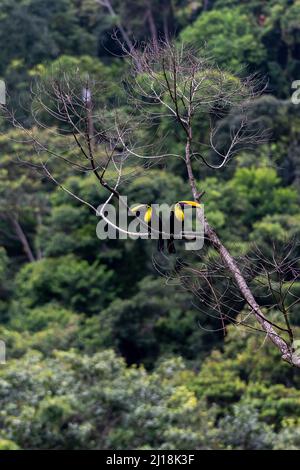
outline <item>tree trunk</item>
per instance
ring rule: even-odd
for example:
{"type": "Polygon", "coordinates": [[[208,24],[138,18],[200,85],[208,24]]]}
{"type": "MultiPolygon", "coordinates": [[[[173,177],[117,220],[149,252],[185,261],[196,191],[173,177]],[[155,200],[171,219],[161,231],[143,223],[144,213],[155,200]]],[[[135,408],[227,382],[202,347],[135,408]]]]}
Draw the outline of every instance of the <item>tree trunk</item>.
{"type": "Polygon", "coordinates": [[[150,2],[147,2],[148,6],[147,11],[147,16],[150,30],[151,34],[152,42],[155,49],[156,51],[158,48],[158,35],[156,26],[153,15],[150,2]]]}
{"type": "Polygon", "coordinates": [[[208,10],[209,6],[209,0],[204,0],[203,5],[203,11],[204,11],[208,10]]]}
{"type": "Polygon", "coordinates": [[[14,230],[18,238],[22,245],[24,251],[27,256],[29,261],[32,262],[36,261],[26,236],[16,216],[10,216],[9,218],[12,224],[14,230]]]}
{"type": "MultiPolygon", "coordinates": [[[[135,52],[135,47],[130,38],[126,30],[123,26],[121,22],[122,21],[117,21],[117,26],[128,49],[130,54],[134,60],[137,66],[138,70],[142,69],[141,68],[141,65],[137,55],[135,52]]],[[[106,8],[111,16],[117,18],[117,15],[113,8],[111,3],[110,0],[99,0],[98,3],[106,8]]]]}
{"type": "Polygon", "coordinates": [[[176,26],[175,23],[175,16],[174,9],[173,0],[169,0],[164,7],[163,12],[163,24],[164,38],[166,42],[169,42],[174,37],[175,33],[176,26]]]}

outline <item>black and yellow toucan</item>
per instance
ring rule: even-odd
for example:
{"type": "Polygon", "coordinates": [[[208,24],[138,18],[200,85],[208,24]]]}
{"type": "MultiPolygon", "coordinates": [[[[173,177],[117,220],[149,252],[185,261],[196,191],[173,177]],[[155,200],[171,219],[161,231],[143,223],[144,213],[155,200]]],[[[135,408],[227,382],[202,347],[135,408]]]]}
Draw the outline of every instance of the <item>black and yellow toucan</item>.
{"type": "MultiPolygon", "coordinates": [[[[134,206],[130,209],[132,213],[136,215],[138,217],[142,216],[143,220],[147,225],[149,236],[150,239],[151,235],[151,223],[153,215],[153,211],[152,207],[146,204],[139,204],[135,206],[134,206]]],[[[164,240],[162,237],[162,220],[160,215],[159,213],[158,220],[158,240],[157,247],[158,251],[163,251],[164,247],[164,240]]]]}
{"type": "MultiPolygon", "coordinates": [[[[171,211],[170,230],[170,240],[172,240],[172,245],[174,246],[174,217],[182,224],[184,220],[184,214],[185,206],[193,207],[197,208],[201,207],[201,204],[197,202],[193,201],[192,201],[182,200],[184,201],[179,201],[175,204],[172,213],[171,211]],[[172,215],[173,212],[173,217],[172,215]]],[[[186,237],[182,236],[182,239],[186,240],[186,237]]],[[[176,252],[175,247],[174,248],[174,253],[176,252]]]]}
{"type": "MultiPolygon", "coordinates": [[[[185,206],[188,206],[198,208],[201,206],[200,203],[193,201],[185,201],[179,201],[171,208],[170,213],[170,229],[169,238],[167,238],[167,249],[169,254],[173,254],[177,252],[176,251],[174,243],[175,225],[175,219],[181,223],[183,223],[184,219],[184,212],[185,206]]],[[[131,212],[138,216],[143,215],[143,221],[147,224],[149,236],[150,238],[151,232],[151,222],[153,214],[153,210],[152,207],[146,204],[139,204],[131,208],[131,212]]],[[[159,225],[158,229],[159,233],[158,243],[157,247],[160,252],[164,250],[163,226],[162,221],[160,214],[158,216],[159,225]]]]}

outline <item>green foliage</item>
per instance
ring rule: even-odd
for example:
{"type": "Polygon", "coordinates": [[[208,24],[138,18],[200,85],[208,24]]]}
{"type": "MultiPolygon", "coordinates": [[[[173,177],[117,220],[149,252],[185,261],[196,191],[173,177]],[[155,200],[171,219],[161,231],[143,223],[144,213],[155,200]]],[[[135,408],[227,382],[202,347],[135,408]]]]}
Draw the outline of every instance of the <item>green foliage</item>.
{"type": "Polygon", "coordinates": [[[259,416],[255,408],[248,406],[243,406],[235,405],[233,416],[228,416],[220,420],[218,425],[219,429],[218,437],[221,441],[227,450],[269,450],[273,448],[275,436],[271,429],[267,424],[263,423],[259,420],[259,416]]]}
{"type": "Polygon", "coordinates": [[[78,355],[73,352],[64,353],[60,352],[53,357],[43,360],[39,354],[31,352],[18,361],[11,361],[7,368],[0,372],[0,394],[2,405],[0,413],[1,434],[5,428],[5,436],[17,443],[21,448],[74,449],[189,449],[210,447],[212,442],[214,413],[213,408],[208,412],[205,407],[185,385],[177,383],[176,377],[185,370],[182,361],[174,359],[164,363],[153,373],[147,374],[143,368],[127,368],[123,360],[109,350],[92,356],[78,355]]]}
{"type": "Polygon", "coordinates": [[[179,176],[170,174],[161,170],[149,170],[146,174],[136,177],[128,186],[127,193],[132,203],[154,203],[159,204],[166,203],[171,205],[184,197],[189,193],[185,189],[182,193],[183,181],[179,176]]]}
{"type": "MultiPolygon", "coordinates": [[[[238,345],[232,330],[229,335],[223,361],[221,354],[212,353],[198,374],[186,368],[181,359],[173,358],[163,362],[151,373],[135,366],[127,367],[122,359],[109,350],[89,356],[74,351],[49,353],[47,358],[32,350],[17,360],[11,360],[0,373],[0,394],[2,405],[0,416],[3,438],[22,448],[79,449],[185,449],[245,449],[298,448],[296,415],[300,420],[300,410],[296,407],[299,400],[297,389],[282,385],[271,385],[277,380],[270,366],[259,352],[252,336],[241,338],[241,344],[246,344],[246,350],[234,359],[233,355],[238,345]],[[264,384],[251,375],[257,372],[250,362],[259,364],[258,369],[269,371],[269,379],[264,373],[264,384]],[[249,376],[245,376],[245,365],[248,360],[249,376]],[[276,433],[274,429],[282,423],[282,431],[276,433]]],[[[287,366],[281,369],[286,378],[291,384],[291,369],[287,366]]],[[[267,360],[271,360],[274,350],[269,346],[267,360]]],[[[37,328],[30,320],[28,327],[37,328]]]]}
{"type": "Polygon", "coordinates": [[[0,337],[5,341],[6,347],[9,352],[10,357],[19,357],[26,353],[29,349],[34,349],[42,352],[46,355],[50,354],[54,349],[67,350],[73,347],[81,348],[82,346],[80,339],[81,329],[84,324],[84,318],[72,311],[64,310],[60,305],[50,304],[25,311],[16,310],[10,322],[5,325],[0,327],[0,337]]]}
{"type": "Polygon", "coordinates": [[[2,282],[5,280],[7,273],[8,258],[4,248],[2,247],[0,247],[0,281],[2,282]]]}
{"type": "Polygon", "coordinates": [[[235,71],[239,71],[242,63],[246,62],[252,65],[258,65],[262,63],[266,56],[265,50],[259,39],[260,35],[259,29],[252,15],[246,15],[240,8],[231,8],[227,9],[214,10],[201,14],[193,25],[187,27],[181,34],[181,39],[186,42],[191,43],[199,47],[206,43],[216,59],[221,66],[226,66],[235,71]]]}
{"type": "Polygon", "coordinates": [[[247,167],[237,168],[230,180],[221,183],[216,177],[207,178],[202,185],[208,190],[204,198],[205,210],[208,219],[229,241],[250,240],[256,240],[258,235],[260,240],[274,235],[274,240],[286,238],[290,235],[291,237],[297,233],[298,202],[299,196],[295,187],[291,186],[282,187],[281,181],[275,169],[263,166],[259,167],[247,167]],[[286,230],[288,225],[290,228],[288,233],[286,230]]]}
{"type": "Polygon", "coordinates": [[[283,37],[286,43],[293,48],[299,44],[299,34],[300,30],[299,26],[300,16],[300,6],[298,1],[291,4],[285,11],[281,18],[280,24],[282,29],[283,37]]]}
{"type": "Polygon", "coordinates": [[[291,424],[284,427],[283,429],[276,437],[274,449],[277,450],[299,450],[300,448],[300,430],[298,425],[293,425],[293,423],[291,423],[291,424]]]}
{"type": "Polygon", "coordinates": [[[243,168],[237,169],[234,177],[228,185],[228,190],[238,203],[236,208],[238,212],[239,222],[243,221],[246,226],[266,215],[281,214],[296,214],[298,207],[298,195],[296,189],[292,188],[286,188],[280,187],[280,180],[274,169],[268,168],[256,168],[243,168]]]}
{"type": "Polygon", "coordinates": [[[299,377],[296,370],[292,369],[280,359],[279,352],[268,343],[264,347],[262,355],[261,350],[264,337],[253,335],[249,329],[244,332],[234,330],[230,326],[223,355],[220,351],[215,351],[204,362],[199,375],[191,380],[190,385],[199,397],[207,399],[209,403],[219,405],[223,413],[231,411],[233,404],[252,406],[258,411],[260,420],[278,428],[283,425],[286,419],[291,419],[300,416],[299,401],[299,377]]]}
{"type": "Polygon", "coordinates": [[[89,314],[98,312],[109,303],[113,298],[112,281],[113,273],[107,270],[105,266],[102,266],[95,262],[91,264],[84,260],[77,259],[72,255],[68,255],[58,258],[47,258],[34,263],[28,264],[21,268],[17,276],[16,281],[17,294],[16,298],[26,307],[34,307],[45,304],[52,301],[60,302],[63,306],[72,308],[77,311],[89,314]]]}
{"type": "Polygon", "coordinates": [[[87,53],[91,55],[96,54],[96,38],[82,27],[80,23],[80,18],[76,13],[75,3],[71,0],[54,0],[50,3],[45,0],[16,1],[10,1],[6,0],[1,3],[0,16],[1,14],[1,31],[0,40],[1,44],[7,44],[5,50],[1,54],[1,72],[13,59],[22,59],[29,66],[39,63],[46,58],[55,58],[64,53],[69,53],[74,51],[78,54],[87,53]]]}
{"type": "MultiPolygon", "coordinates": [[[[128,362],[141,362],[148,366],[153,366],[157,358],[164,355],[179,354],[188,359],[192,359],[204,353],[206,349],[210,347],[210,337],[204,330],[199,327],[199,320],[200,314],[190,305],[190,298],[187,294],[175,287],[170,286],[168,292],[162,280],[145,277],[136,287],[136,293],[128,299],[118,299],[111,303],[107,309],[102,311],[100,315],[91,319],[87,324],[91,330],[98,329],[100,333],[104,346],[113,346],[125,356],[128,362]]],[[[205,325],[210,321],[206,320],[205,325]]]]}
{"type": "Polygon", "coordinates": [[[299,236],[299,223],[300,219],[298,214],[293,216],[289,215],[276,215],[271,216],[267,215],[260,221],[255,222],[253,227],[254,229],[251,235],[251,239],[258,241],[261,245],[270,243],[270,241],[280,241],[284,242],[286,240],[296,238],[299,236]]]}
{"type": "Polygon", "coordinates": [[[0,321],[5,319],[6,315],[7,305],[7,301],[9,297],[11,285],[9,278],[9,259],[6,252],[4,248],[0,246],[0,321]]]}
{"type": "Polygon", "coordinates": [[[0,450],[18,450],[19,448],[14,442],[6,439],[0,439],[0,450]]]}
{"type": "Polygon", "coordinates": [[[186,41],[190,41],[199,47],[206,43],[220,64],[239,70],[244,62],[252,69],[260,70],[261,74],[267,74],[270,81],[270,86],[277,96],[286,97],[290,95],[290,86],[292,81],[299,76],[300,66],[298,50],[299,44],[299,5],[297,0],[273,0],[266,2],[255,0],[248,1],[228,0],[219,0],[214,2],[210,11],[204,12],[198,16],[195,22],[184,29],[181,35],[186,41]]]}

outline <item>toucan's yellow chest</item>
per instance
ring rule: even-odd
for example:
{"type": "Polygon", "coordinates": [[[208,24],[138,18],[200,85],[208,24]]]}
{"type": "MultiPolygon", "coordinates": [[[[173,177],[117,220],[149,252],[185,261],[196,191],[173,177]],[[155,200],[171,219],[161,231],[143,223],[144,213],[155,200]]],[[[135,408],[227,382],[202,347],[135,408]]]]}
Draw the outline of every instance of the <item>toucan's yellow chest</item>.
{"type": "Polygon", "coordinates": [[[182,221],[184,220],[184,212],[179,204],[175,204],[174,209],[175,216],[177,220],[182,221]]]}
{"type": "Polygon", "coordinates": [[[144,216],[144,220],[147,224],[148,223],[151,221],[152,213],[152,209],[150,206],[146,211],[144,216]]]}

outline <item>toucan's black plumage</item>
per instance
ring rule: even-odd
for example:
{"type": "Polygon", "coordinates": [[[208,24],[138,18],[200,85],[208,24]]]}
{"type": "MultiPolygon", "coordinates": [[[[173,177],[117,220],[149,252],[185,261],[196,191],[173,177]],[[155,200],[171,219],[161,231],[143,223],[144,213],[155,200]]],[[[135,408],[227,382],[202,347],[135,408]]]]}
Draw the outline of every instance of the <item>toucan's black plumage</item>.
{"type": "Polygon", "coordinates": [[[164,250],[164,240],[162,236],[163,227],[162,226],[162,219],[160,213],[159,216],[159,237],[157,243],[157,249],[159,252],[163,252],[164,250]]]}
{"type": "Polygon", "coordinates": [[[170,215],[170,237],[167,241],[167,245],[168,253],[171,254],[175,254],[176,252],[176,250],[174,242],[175,222],[175,215],[174,210],[171,210],[170,215]]]}

